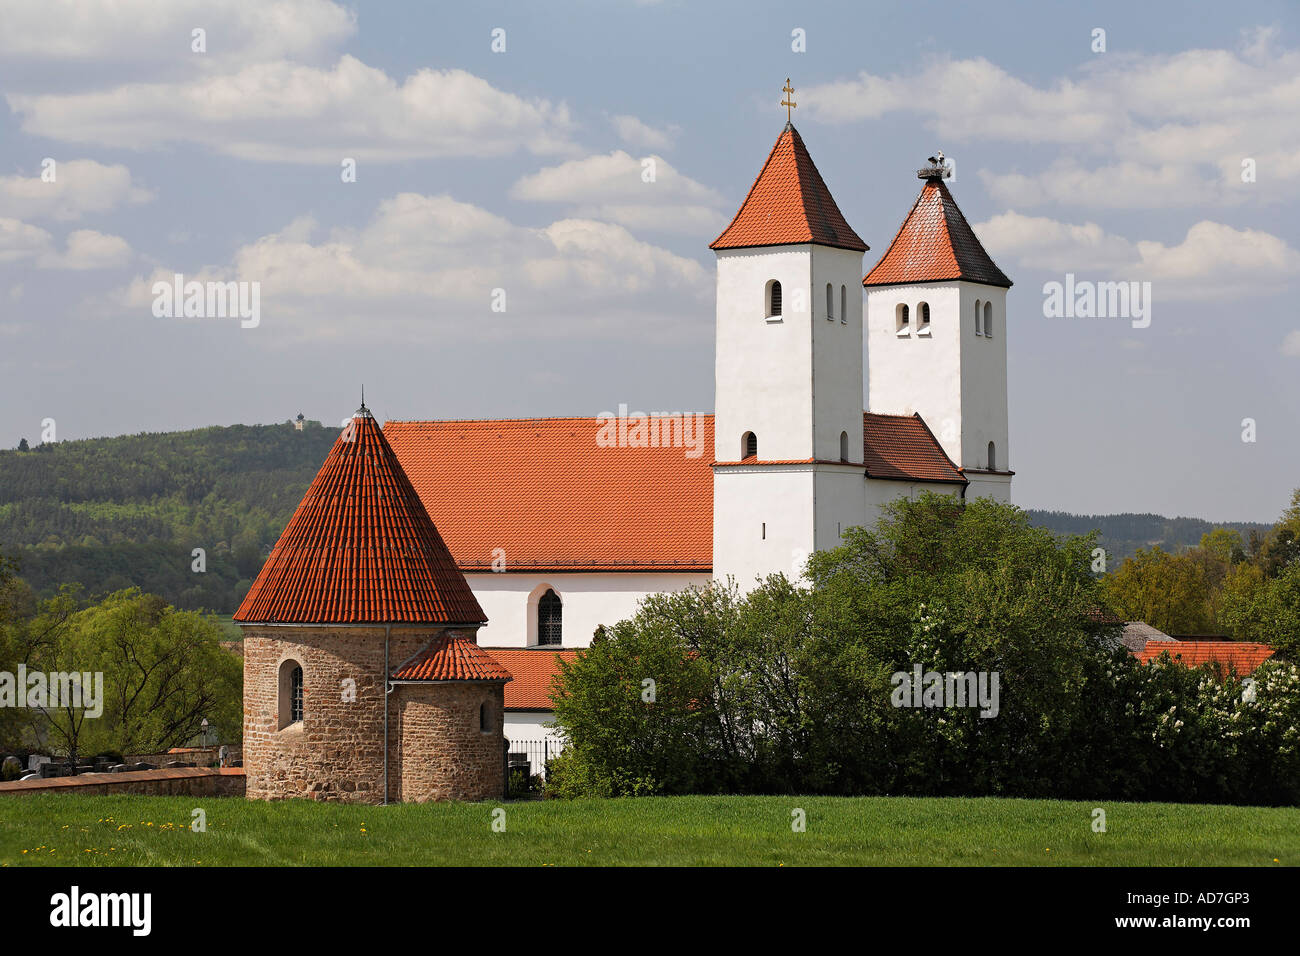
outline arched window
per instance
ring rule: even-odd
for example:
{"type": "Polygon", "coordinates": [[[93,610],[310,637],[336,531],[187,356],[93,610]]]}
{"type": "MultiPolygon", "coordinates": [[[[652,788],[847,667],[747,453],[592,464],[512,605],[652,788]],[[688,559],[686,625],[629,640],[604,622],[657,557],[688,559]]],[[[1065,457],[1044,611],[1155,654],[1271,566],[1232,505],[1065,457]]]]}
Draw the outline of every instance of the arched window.
{"type": "Polygon", "coordinates": [[[984,335],[991,338],[993,334],[992,325],[992,307],[990,302],[985,302],[984,307],[984,335]]]}
{"type": "Polygon", "coordinates": [[[305,691],[303,669],[296,660],[286,660],[280,664],[279,677],[277,716],[278,729],[284,729],[303,720],[305,691]]]}
{"type": "Polygon", "coordinates": [[[479,714],[480,731],[484,733],[490,733],[493,729],[489,704],[485,702],[480,705],[479,714]]]}
{"type": "Polygon", "coordinates": [[[842,431],[840,437],[840,460],[846,462],[849,460],[848,436],[847,432],[842,431]]]}
{"type": "Polygon", "coordinates": [[[746,432],[742,437],[742,450],[741,448],[742,459],[756,458],[758,448],[756,435],[752,432],[746,432]]]}
{"type": "Polygon", "coordinates": [[[562,601],[553,589],[548,589],[540,598],[538,604],[538,644],[545,646],[558,646],[562,644],[562,601]]]}
{"type": "Polygon", "coordinates": [[[847,293],[845,285],[841,285],[840,294],[840,318],[841,324],[847,324],[847,293]]]}
{"type": "Polygon", "coordinates": [[[983,334],[982,316],[981,305],[981,300],[977,299],[975,301],[975,333],[977,337],[983,334]]]}
{"type": "Polygon", "coordinates": [[[768,285],[766,306],[768,317],[778,317],[782,315],[782,292],[781,283],[776,280],[771,280],[768,285]]]}
{"type": "Polygon", "coordinates": [[[902,335],[909,334],[910,328],[910,317],[909,306],[906,304],[899,304],[896,308],[896,327],[898,334],[902,335]]]}
{"type": "Polygon", "coordinates": [[[997,471],[995,446],[994,442],[990,441],[987,448],[988,458],[988,470],[993,471],[997,471]]]}
{"type": "Polygon", "coordinates": [[[826,315],[828,320],[834,320],[834,299],[833,286],[830,282],[826,284],[826,315]]]}
{"type": "Polygon", "coordinates": [[[930,323],[930,308],[927,302],[923,302],[918,305],[917,313],[918,323],[918,332],[923,332],[928,331],[930,323]]]}

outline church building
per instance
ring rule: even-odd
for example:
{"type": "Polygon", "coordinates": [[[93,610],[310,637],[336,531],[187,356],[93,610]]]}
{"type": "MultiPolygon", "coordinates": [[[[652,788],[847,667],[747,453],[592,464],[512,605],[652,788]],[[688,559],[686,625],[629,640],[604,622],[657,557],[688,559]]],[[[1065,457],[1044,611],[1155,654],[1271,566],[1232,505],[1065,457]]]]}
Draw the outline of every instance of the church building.
{"type": "Polygon", "coordinates": [[[712,243],[717,269],[715,413],[690,417],[696,444],[675,440],[603,441],[604,417],[387,422],[381,431],[363,409],[340,440],[235,618],[246,630],[246,767],[262,793],[319,776],[345,750],[366,767],[337,785],[359,785],[382,767],[390,799],[424,799],[482,791],[489,778],[488,737],[535,742],[551,736],[549,688],[560,659],[589,644],[596,628],[630,617],[644,596],[730,578],[744,588],[773,571],[797,577],[810,553],[838,546],[847,528],[873,524],[883,503],[925,491],[1009,501],[1012,476],[1007,409],[1006,294],[1012,283],[987,254],[944,183],[942,156],[917,172],[924,185],[884,255],[862,278],[866,244],[844,218],[796,128],[787,122],[734,219],[712,243]],[[365,661],[357,688],[377,703],[387,673],[389,705],[371,704],[364,730],[343,719],[330,697],[350,666],[365,661]],[[292,742],[296,687],[329,712],[313,755],[292,742]],[[429,776],[412,764],[437,749],[418,729],[419,721],[449,728],[450,768],[429,776]]]}

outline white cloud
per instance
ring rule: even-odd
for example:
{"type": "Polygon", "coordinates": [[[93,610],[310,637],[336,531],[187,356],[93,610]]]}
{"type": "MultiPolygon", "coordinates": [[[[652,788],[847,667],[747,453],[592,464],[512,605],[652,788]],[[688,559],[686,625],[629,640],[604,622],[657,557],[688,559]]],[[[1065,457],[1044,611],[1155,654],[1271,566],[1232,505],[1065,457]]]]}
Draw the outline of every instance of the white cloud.
{"type": "Polygon", "coordinates": [[[68,235],[65,252],[47,252],[38,259],[38,265],[47,268],[82,270],[118,267],[127,264],[132,256],[129,244],[120,237],[91,230],[77,230],[68,235]]]}
{"type": "Polygon", "coordinates": [[[510,189],[510,196],[517,199],[567,204],[578,217],[614,221],[630,228],[701,234],[720,231],[725,224],[724,199],[718,192],[684,175],[658,155],[638,159],[620,149],[610,153],[568,161],[520,178],[510,189]],[[646,162],[653,164],[654,180],[647,183],[645,176],[646,162]]]}
{"type": "Polygon", "coordinates": [[[1095,280],[1152,281],[1155,293],[1165,299],[1210,300],[1283,291],[1300,268],[1300,253],[1276,235],[1253,229],[1240,229],[1207,220],[1194,224],[1180,243],[1168,245],[1155,241],[1132,241],[1106,232],[1095,223],[1072,224],[1008,211],[974,227],[993,258],[1014,257],[1022,266],[1095,280]]]}
{"type": "Polygon", "coordinates": [[[1282,346],[1282,353],[1287,356],[1300,357],[1300,330],[1289,332],[1284,339],[1282,346]]]}
{"type": "Polygon", "coordinates": [[[40,268],[79,270],[107,268],[125,265],[131,257],[130,245],[120,237],[105,234],[92,230],[78,230],[69,234],[64,250],[58,249],[55,239],[48,231],[12,218],[0,218],[0,263],[30,261],[40,268]]]}
{"type": "Polygon", "coordinates": [[[194,275],[183,269],[160,269],[134,280],[122,293],[123,306],[143,315],[151,303],[153,281],[171,281],[173,272],[183,272],[187,279],[261,282],[262,327],[285,332],[290,338],[346,338],[358,335],[404,341],[443,341],[472,338],[596,335],[616,338],[629,331],[683,334],[706,307],[712,284],[708,272],[697,262],[635,238],[622,226],[576,219],[561,220],[541,229],[521,227],[482,208],[447,197],[403,193],[382,202],[364,228],[326,230],[306,217],[239,249],[229,265],[209,267],[194,275]],[[491,311],[495,289],[506,291],[506,312],[491,311]]]}
{"type": "Polygon", "coordinates": [[[541,155],[571,150],[568,135],[572,126],[567,105],[512,95],[463,70],[421,70],[399,83],[383,72],[345,54],[330,70],[281,61],[253,64],[229,74],[213,75],[178,83],[132,83],[100,91],[66,94],[10,94],[5,97],[28,134],[116,148],[145,149],[176,143],[193,143],[237,157],[262,161],[339,163],[346,156],[362,162],[390,162],[422,157],[503,155],[523,147],[541,155]]]}
{"type": "Polygon", "coordinates": [[[0,263],[13,262],[32,257],[52,247],[53,239],[50,233],[41,228],[24,223],[15,218],[0,218],[0,263]]]}
{"type": "Polygon", "coordinates": [[[109,166],[90,160],[83,159],[56,163],[54,182],[44,182],[39,174],[31,177],[15,176],[0,176],[0,214],[26,218],[49,218],[59,221],[74,220],[89,214],[106,212],[125,203],[141,203],[153,198],[153,193],[134,184],[128,167],[120,164],[109,166]]]}
{"type": "Polygon", "coordinates": [[[309,59],[335,48],[356,31],[355,15],[339,4],[325,0],[189,0],[115,0],[111,4],[81,0],[0,0],[0,56],[18,60],[121,63],[161,72],[177,65],[198,69],[216,65],[282,58],[309,59]],[[202,27],[207,33],[207,53],[198,54],[191,51],[191,30],[202,27]]]}
{"type": "Polygon", "coordinates": [[[1258,31],[1245,38],[1239,50],[1193,50],[1164,55],[1109,53],[1089,59],[1076,75],[1039,86],[1022,80],[983,58],[960,60],[937,57],[916,72],[881,77],[864,71],[855,78],[807,88],[800,99],[818,120],[839,123],[873,119],[898,110],[922,114],[942,147],[968,169],[978,161],[962,152],[961,145],[1001,140],[1057,153],[1053,160],[1036,164],[1028,157],[1017,171],[980,173],[995,198],[1022,206],[1050,203],[1119,207],[1173,207],[1275,200],[1279,194],[1300,195],[1300,124],[1284,120],[1300,114],[1300,50],[1277,48],[1274,32],[1258,31]],[[1255,160],[1259,182],[1241,183],[1242,160],[1255,160]]]}
{"type": "Polygon", "coordinates": [[[663,130],[655,128],[630,115],[614,115],[610,120],[617,134],[623,142],[634,148],[643,149],[670,150],[681,128],[673,124],[663,130]]]}

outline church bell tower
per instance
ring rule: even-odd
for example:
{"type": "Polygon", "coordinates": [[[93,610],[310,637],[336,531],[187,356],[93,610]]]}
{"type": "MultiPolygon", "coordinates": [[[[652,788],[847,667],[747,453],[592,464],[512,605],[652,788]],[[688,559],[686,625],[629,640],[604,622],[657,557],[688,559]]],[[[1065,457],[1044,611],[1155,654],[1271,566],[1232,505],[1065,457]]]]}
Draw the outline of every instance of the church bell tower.
{"type": "Polygon", "coordinates": [[[732,575],[743,588],[753,587],[755,577],[777,571],[797,575],[810,552],[836,546],[844,529],[861,523],[863,508],[863,338],[862,255],[868,248],[843,217],[793,124],[787,122],[738,213],[711,246],[717,256],[713,566],[715,579],[732,575]]]}

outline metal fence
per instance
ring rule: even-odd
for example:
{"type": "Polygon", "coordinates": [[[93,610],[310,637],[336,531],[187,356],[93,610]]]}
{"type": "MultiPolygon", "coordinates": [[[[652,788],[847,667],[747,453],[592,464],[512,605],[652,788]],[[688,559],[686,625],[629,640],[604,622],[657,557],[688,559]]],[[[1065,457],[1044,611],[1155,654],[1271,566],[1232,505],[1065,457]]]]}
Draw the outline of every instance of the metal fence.
{"type": "Polygon", "coordinates": [[[539,740],[508,740],[507,765],[511,768],[528,766],[528,776],[540,775],[545,777],[548,761],[556,756],[563,748],[563,742],[555,738],[546,738],[539,740]]]}

